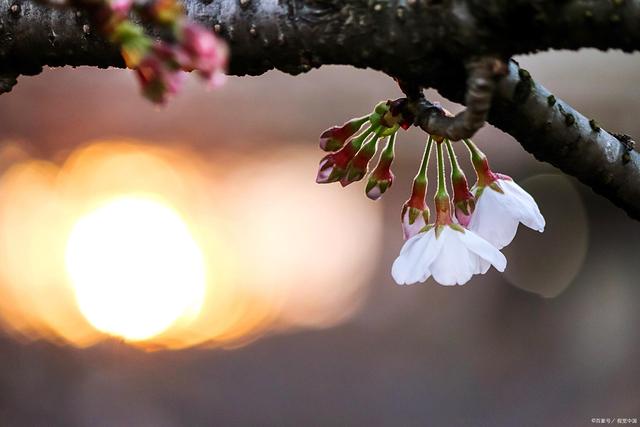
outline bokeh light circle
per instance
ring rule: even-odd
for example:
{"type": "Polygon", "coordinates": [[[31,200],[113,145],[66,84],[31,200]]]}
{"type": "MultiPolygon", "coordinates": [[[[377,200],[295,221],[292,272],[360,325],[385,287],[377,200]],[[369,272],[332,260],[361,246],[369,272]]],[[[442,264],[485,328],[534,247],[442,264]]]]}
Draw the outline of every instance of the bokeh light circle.
{"type": "Polygon", "coordinates": [[[153,200],[136,197],[122,197],[106,203],[79,219],[71,232],[66,249],[66,266],[73,285],[80,310],[90,323],[100,331],[132,340],[142,340],[150,338],[166,330],[181,316],[197,313],[203,301],[205,290],[205,270],[202,253],[191,236],[187,226],[177,213],[168,206],[153,200]]]}

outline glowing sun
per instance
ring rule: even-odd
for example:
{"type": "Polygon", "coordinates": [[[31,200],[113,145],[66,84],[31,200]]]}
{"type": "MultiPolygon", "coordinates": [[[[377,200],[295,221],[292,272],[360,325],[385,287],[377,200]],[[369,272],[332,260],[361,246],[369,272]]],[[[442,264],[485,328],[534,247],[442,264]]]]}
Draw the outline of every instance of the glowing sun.
{"type": "Polygon", "coordinates": [[[84,317],[98,330],[130,340],[145,340],[160,334],[180,319],[197,315],[204,300],[206,286],[205,269],[202,252],[194,240],[187,225],[177,212],[165,204],[146,198],[128,196],[114,199],[82,217],[75,223],[68,240],[65,254],[66,268],[74,287],[77,304],[84,317]]]}

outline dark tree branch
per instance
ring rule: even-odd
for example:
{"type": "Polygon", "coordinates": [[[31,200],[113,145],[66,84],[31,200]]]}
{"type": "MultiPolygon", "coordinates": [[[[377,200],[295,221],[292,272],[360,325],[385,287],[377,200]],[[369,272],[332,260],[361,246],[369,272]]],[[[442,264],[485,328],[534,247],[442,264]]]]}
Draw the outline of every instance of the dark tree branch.
{"type": "Polygon", "coordinates": [[[507,73],[507,65],[499,59],[488,57],[484,57],[470,62],[467,67],[468,75],[464,104],[468,107],[456,116],[451,116],[445,111],[422,97],[409,104],[411,114],[415,119],[415,125],[420,127],[427,133],[447,138],[452,141],[457,141],[470,138],[480,129],[484,126],[491,107],[491,103],[497,81],[507,73]]]}
{"type": "MultiPolygon", "coordinates": [[[[640,219],[640,157],[614,136],[600,129],[559,99],[553,102],[546,90],[535,83],[527,73],[512,64],[508,76],[494,83],[493,74],[482,74],[482,67],[466,67],[477,58],[496,58],[506,63],[514,55],[552,49],[578,49],[584,47],[603,49],[621,49],[628,52],[640,50],[640,0],[232,0],[184,0],[190,16],[227,39],[232,48],[231,75],[260,74],[274,68],[294,75],[325,64],[343,64],[377,69],[401,81],[409,87],[433,87],[453,101],[466,102],[468,109],[455,119],[447,118],[437,109],[423,109],[420,124],[435,133],[444,133],[455,139],[470,135],[483,123],[490,104],[489,122],[512,135],[540,160],[547,161],[579,179],[623,208],[634,218],[640,219]]],[[[84,15],[70,10],[49,8],[31,0],[0,0],[0,93],[12,87],[12,76],[37,74],[43,66],[86,65],[102,67],[124,65],[118,52],[98,35],[84,15]]]]}
{"type": "Polygon", "coordinates": [[[600,128],[595,120],[587,118],[553,95],[546,89],[532,80],[528,73],[512,63],[508,77],[502,80],[498,86],[496,99],[490,115],[490,121],[516,138],[524,148],[540,160],[548,162],[570,175],[574,176],[627,212],[630,217],[640,220],[640,154],[632,149],[632,145],[625,135],[613,135],[600,128]]]}
{"type": "MultiPolygon", "coordinates": [[[[526,150],[541,160],[552,164],[568,174],[573,176],[626,211],[633,219],[640,219],[640,154],[633,150],[634,143],[630,136],[611,134],[602,129],[595,120],[587,118],[553,95],[545,88],[535,82],[527,72],[511,60],[508,73],[498,84],[489,118],[493,124],[515,137],[526,150]]],[[[416,124],[421,125],[420,117],[430,116],[442,109],[424,100],[418,100],[406,106],[416,118],[416,124]]]]}

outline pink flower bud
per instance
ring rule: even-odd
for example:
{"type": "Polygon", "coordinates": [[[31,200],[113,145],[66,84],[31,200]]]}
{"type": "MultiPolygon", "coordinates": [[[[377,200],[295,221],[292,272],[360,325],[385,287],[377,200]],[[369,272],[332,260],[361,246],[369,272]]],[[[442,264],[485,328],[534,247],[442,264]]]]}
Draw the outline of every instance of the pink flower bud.
{"type": "Polygon", "coordinates": [[[426,202],[426,181],[418,179],[414,181],[411,198],[404,203],[401,213],[401,219],[405,241],[420,232],[429,222],[430,216],[430,212],[426,202]]]}
{"type": "Polygon", "coordinates": [[[452,183],[454,194],[453,202],[455,210],[455,215],[458,223],[464,227],[468,225],[475,207],[475,199],[469,188],[466,178],[463,173],[452,173],[452,183]]]}
{"type": "Polygon", "coordinates": [[[330,152],[336,151],[343,147],[347,140],[357,133],[368,119],[367,117],[363,118],[352,119],[341,126],[336,126],[324,131],[320,137],[319,145],[322,150],[330,152]]]}
{"type": "Polygon", "coordinates": [[[390,169],[386,177],[373,178],[373,177],[369,179],[366,189],[366,193],[367,197],[374,201],[380,199],[385,192],[392,186],[394,178],[395,178],[393,173],[390,169]]]}
{"type": "Polygon", "coordinates": [[[326,155],[320,162],[319,170],[316,179],[316,183],[329,183],[341,180],[346,174],[348,165],[356,154],[357,149],[351,142],[337,152],[326,155]]]}
{"type": "Polygon", "coordinates": [[[409,206],[407,202],[403,206],[401,217],[404,239],[407,240],[418,234],[429,222],[430,213],[429,208],[425,205],[424,209],[421,209],[409,206]]]}
{"type": "Polygon", "coordinates": [[[388,154],[383,151],[378,164],[370,176],[366,188],[366,196],[373,200],[378,200],[393,183],[394,175],[390,168],[393,160],[393,153],[388,154]]]}
{"type": "Polygon", "coordinates": [[[141,84],[143,93],[147,98],[156,103],[163,104],[168,100],[169,96],[176,94],[181,87],[184,80],[184,73],[177,69],[170,68],[165,61],[160,58],[153,52],[144,57],[136,69],[136,73],[141,84]]]}
{"type": "Polygon", "coordinates": [[[343,187],[360,180],[367,174],[369,163],[375,154],[377,146],[377,138],[375,138],[362,147],[348,165],[347,172],[340,182],[343,187]]]}
{"type": "Polygon", "coordinates": [[[124,18],[128,15],[133,4],[133,0],[110,0],[110,7],[112,12],[124,18]]]}
{"type": "Polygon", "coordinates": [[[182,30],[182,36],[180,45],[183,55],[179,57],[181,67],[186,71],[192,71],[196,70],[206,79],[215,84],[214,79],[219,83],[221,71],[226,68],[228,59],[228,51],[225,44],[214,35],[211,31],[200,25],[195,23],[187,23],[182,30]]]}

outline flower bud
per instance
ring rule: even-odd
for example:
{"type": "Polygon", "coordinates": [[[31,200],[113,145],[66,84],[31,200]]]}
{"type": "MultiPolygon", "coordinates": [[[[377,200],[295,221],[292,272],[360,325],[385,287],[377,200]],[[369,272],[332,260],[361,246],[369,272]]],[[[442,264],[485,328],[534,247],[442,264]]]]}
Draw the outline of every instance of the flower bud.
{"type": "Polygon", "coordinates": [[[410,199],[405,202],[402,208],[401,215],[401,220],[405,241],[417,234],[429,223],[430,217],[430,211],[426,203],[426,192],[427,184],[426,180],[420,179],[414,180],[412,195],[410,199]]]}
{"type": "Polygon", "coordinates": [[[135,24],[127,20],[125,20],[116,24],[109,32],[109,37],[112,42],[120,45],[121,53],[127,67],[134,69],[138,66],[144,57],[149,54],[152,48],[152,40],[144,33],[144,29],[140,26],[135,24]]]}
{"type": "Polygon", "coordinates": [[[222,72],[227,67],[228,54],[228,50],[224,42],[217,38],[210,30],[196,23],[186,23],[183,28],[180,43],[180,47],[183,54],[178,57],[182,70],[189,71],[197,70],[202,77],[214,84],[221,78],[222,72]]]}
{"type": "Polygon", "coordinates": [[[374,201],[379,199],[393,183],[394,175],[391,170],[391,166],[394,159],[394,153],[395,135],[393,135],[385,148],[382,152],[377,165],[374,170],[370,175],[366,188],[366,193],[367,197],[374,201]]]}
{"type": "Polygon", "coordinates": [[[175,0],[153,0],[148,7],[149,8],[148,12],[158,24],[171,25],[184,15],[184,9],[181,3],[175,0]]]}
{"type": "Polygon", "coordinates": [[[320,137],[319,145],[322,150],[330,152],[336,151],[343,147],[347,140],[357,133],[369,119],[368,115],[367,117],[355,118],[347,122],[341,126],[336,126],[324,131],[320,137]]]}
{"type": "Polygon", "coordinates": [[[475,207],[475,199],[469,188],[466,178],[463,173],[452,173],[452,183],[454,194],[453,202],[455,210],[455,215],[458,223],[464,227],[468,225],[475,207]]]}
{"type": "Polygon", "coordinates": [[[395,178],[394,174],[391,170],[387,168],[387,169],[370,177],[366,187],[366,194],[368,198],[375,201],[381,198],[384,193],[391,187],[395,178]]]}
{"type": "Polygon", "coordinates": [[[126,17],[128,15],[133,4],[133,0],[110,0],[109,5],[112,12],[122,18],[126,17]]]}
{"type": "Polygon", "coordinates": [[[362,147],[351,161],[348,166],[346,175],[340,181],[342,186],[344,187],[354,182],[361,180],[368,172],[368,165],[375,154],[377,149],[378,135],[376,135],[362,147]]]}
{"type": "Polygon", "coordinates": [[[326,155],[320,162],[319,170],[316,179],[316,183],[329,183],[341,180],[346,174],[349,163],[356,154],[359,147],[355,147],[353,143],[349,143],[337,152],[326,155]]]}
{"type": "Polygon", "coordinates": [[[144,57],[136,69],[136,73],[141,84],[144,96],[156,103],[163,104],[168,100],[169,96],[177,93],[182,85],[184,78],[184,73],[179,70],[170,68],[166,63],[153,53],[144,57]]]}

